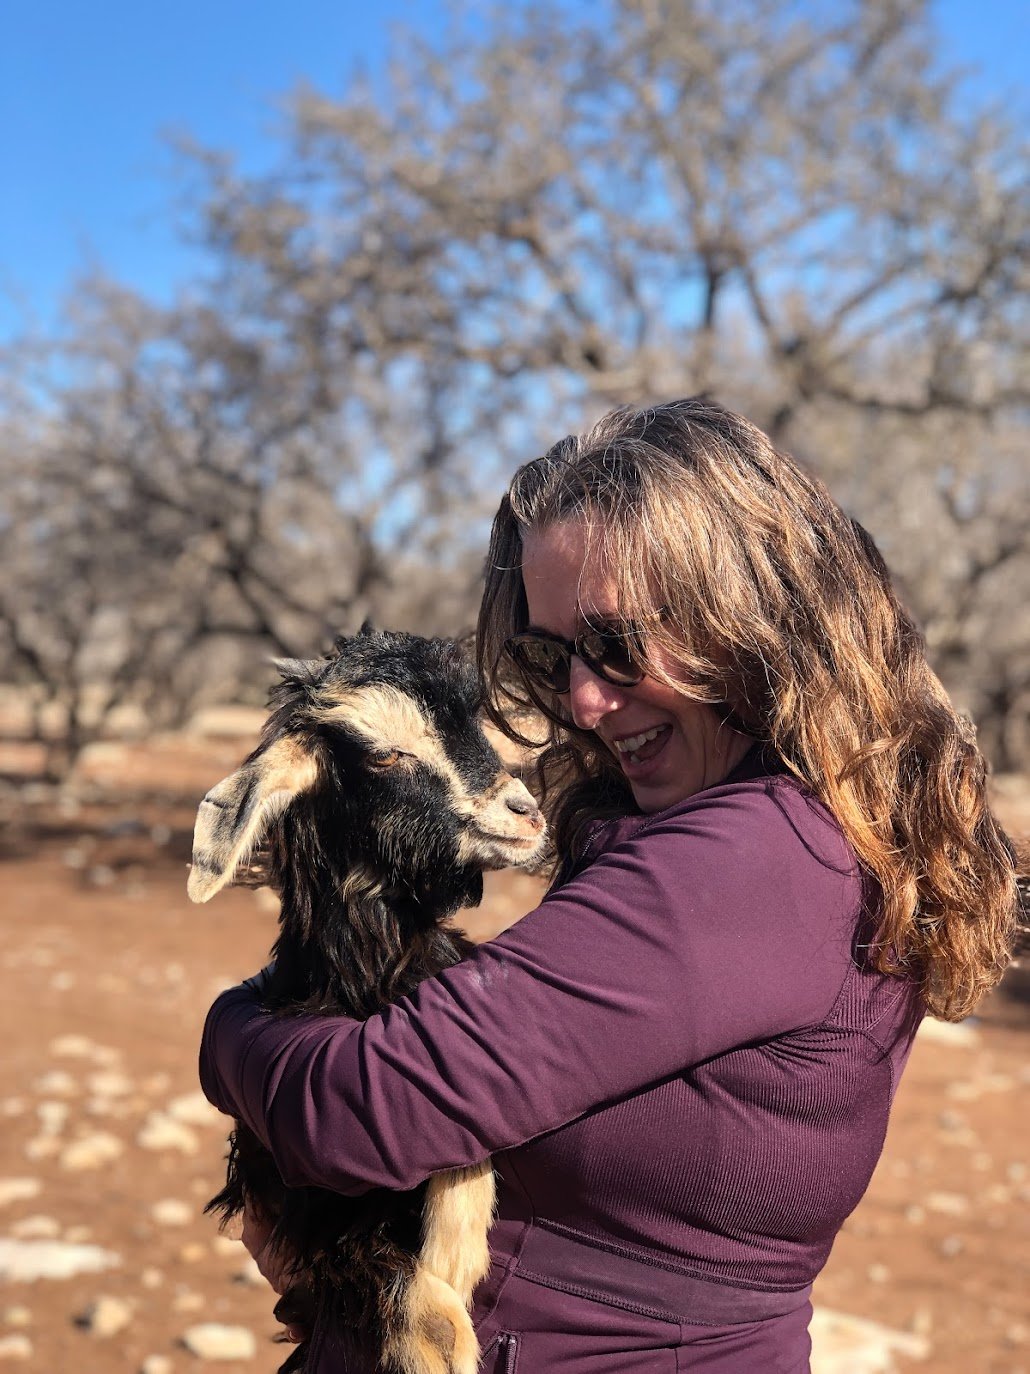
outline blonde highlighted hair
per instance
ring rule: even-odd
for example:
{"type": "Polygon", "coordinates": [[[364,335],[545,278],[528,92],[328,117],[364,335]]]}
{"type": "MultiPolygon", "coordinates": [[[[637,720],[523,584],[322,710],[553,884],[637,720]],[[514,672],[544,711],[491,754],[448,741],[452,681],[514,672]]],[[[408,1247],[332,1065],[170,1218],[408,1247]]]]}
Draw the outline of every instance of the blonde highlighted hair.
{"type": "Polygon", "coordinates": [[[930,1012],[945,1019],[961,1019],[1000,978],[1009,960],[1017,906],[1012,849],[986,802],[986,766],[967,721],[956,712],[926,659],[922,636],[898,599],[883,560],[867,532],[839,508],[825,489],[747,420],[700,396],[640,411],[614,410],[585,435],[568,437],[517,472],[494,522],[476,647],[494,721],[510,737],[525,743],[519,712],[542,708],[550,726],[539,769],[560,855],[575,849],[587,821],[633,805],[617,764],[591,733],[576,730],[557,699],[542,700],[514,673],[502,650],[505,639],[528,624],[521,568],[523,535],[571,518],[585,523],[590,546],[615,580],[621,615],[647,625],[648,671],[695,700],[710,704],[736,728],[768,742],[787,766],[833,813],[878,892],[878,933],[873,957],[880,970],[918,980],[930,1012]]]}

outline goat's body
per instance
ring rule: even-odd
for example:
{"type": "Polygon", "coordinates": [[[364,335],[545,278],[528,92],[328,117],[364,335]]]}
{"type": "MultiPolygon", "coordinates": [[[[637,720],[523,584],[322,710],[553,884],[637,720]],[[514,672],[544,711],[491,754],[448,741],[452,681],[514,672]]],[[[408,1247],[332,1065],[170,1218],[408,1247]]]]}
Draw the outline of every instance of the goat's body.
{"type": "MultiPolygon", "coordinates": [[[[481,899],[482,869],[533,856],[540,844],[542,824],[529,795],[503,771],[475,721],[475,691],[451,647],[407,636],[371,635],[340,643],[338,657],[289,679],[262,744],[242,770],[208,794],[198,820],[192,895],[203,901],[227,879],[259,832],[268,842],[268,870],[283,904],[273,972],[263,991],[264,1005],[277,1016],[311,1012],[365,1019],[461,959],[470,947],[464,937],[441,924],[457,910],[481,899]],[[361,828],[351,813],[354,788],[374,812],[361,828]]],[[[248,1209],[272,1226],[272,1243],[289,1262],[294,1282],[275,1310],[280,1320],[309,1332],[316,1322],[355,1328],[375,1344],[382,1365],[398,1374],[476,1374],[479,1352],[468,1314],[473,1289],[489,1265],[486,1236],[495,1200],[491,1164],[439,1174],[408,1194],[376,1190],[351,1199],[320,1188],[285,1188],[269,1152],[242,1123],[233,1135],[226,1186],[208,1205],[226,1220],[248,1209]]],[[[304,1370],[308,1347],[305,1341],[285,1361],[281,1374],[304,1370]]]]}
{"type": "MultiPolygon", "coordinates": [[[[490,1166],[443,1174],[407,1193],[378,1189],[354,1198],[313,1187],[286,1189],[268,1149],[240,1122],[233,1133],[226,1185],[207,1207],[228,1221],[248,1207],[274,1225],[272,1244],[291,1257],[306,1257],[297,1280],[276,1306],[276,1317],[285,1324],[310,1331],[315,1322],[383,1332],[386,1362],[406,1374],[475,1374],[479,1354],[457,1338],[450,1359],[441,1356],[437,1342],[421,1333],[433,1330],[435,1308],[444,1306],[451,1324],[466,1310],[475,1284],[485,1275],[489,1260],[484,1238],[492,1215],[494,1191],[490,1166]]],[[[360,997],[338,977],[329,977],[313,999],[307,972],[312,954],[293,934],[295,923],[283,912],[283,931],[276,945],[276,969],[262,997],[267,1009],[284,1016],[310,1010],[364,1020],[373,1001],[377,1008],[412,991],[422,979],[457,963],[470,946],[461,935],[440,929],[429,915],[424,939],[393,960],[376,941],[357,940],[361,949],[334,951],[358,967],[377,954],[383,958],[376,987],[363,989],[360,997]]],[[[356,921],[352,911],[345,920],[314,921],[317,930],[338,929],[345,938],[368,934],[368,922],[356,921]]],[[[300,1345],[281,1368],[281,1374],[303,1370],[307,1345],[300,1345]]]]}

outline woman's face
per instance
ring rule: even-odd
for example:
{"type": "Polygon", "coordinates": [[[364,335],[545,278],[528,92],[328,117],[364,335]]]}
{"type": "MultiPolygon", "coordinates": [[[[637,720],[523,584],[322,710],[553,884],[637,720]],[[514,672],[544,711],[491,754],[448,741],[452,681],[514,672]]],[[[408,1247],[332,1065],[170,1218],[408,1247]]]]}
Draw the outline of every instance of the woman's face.
{"type": "MultiPolygon", "coordinates": [[[[653,814],[721,781],[746,754],[753,741],[722,723],[712,707],[689,700],[666,685],[648,677],[631,687],[613,685],[592,672],[577,655],[573,657],[568,702],[576,725],[594,731],[619,762],[641,812],[653,814]]],[[[586,624],[619,619],[615,581],[596,557],[588,556],[584,526],[578,520],[571,520],[526,533],[522,570],[528,605],[530,627],[573,640],[586,624]]]]}

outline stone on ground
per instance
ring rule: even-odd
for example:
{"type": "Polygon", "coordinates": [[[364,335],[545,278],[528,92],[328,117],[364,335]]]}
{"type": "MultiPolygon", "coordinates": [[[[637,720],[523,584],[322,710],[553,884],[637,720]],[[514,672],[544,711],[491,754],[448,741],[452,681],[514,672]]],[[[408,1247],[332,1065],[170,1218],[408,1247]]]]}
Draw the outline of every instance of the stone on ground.
{"type": "Polygon", "coordinates": [[[256,1341],[252,1332],[246,1328],[215,1323],[202,1323],[186,1329],[181,1338],[182,1343],[191,1353],[203,1359],[214,1360],[244,1360],[253,1358],[256,1353],[256,1341]]]}
{"type": "Polygon", "coordinates": [[[126,1300],[112,1296],[102,1295],[89,1304],[75,1319],[75,1323],[99,1338],[110,1338],[123,1330],[131,1323],[133,1312],[132,1305],[126,1300]]]}
{"type": "Polygon", "coordinates": [[[41,1278],[64,1279],[82,1273],[101,1272],[121,1265],[121,1256],[114,1252],[95,1246],[47,1240],[20,1240],[0,1237],[0,1279],[19,1282],[34,1282],[41,1278]]]}
{"type": "Polygon", "coordinates": [[[925,1360],[930,1355],[930,1343],[922,1336],[895,1331],[879,1323],[826,1309],[815,1309],[811,1325],[812,1349],[811,1374],[896,1374],[898,1368],[894,1356],[901,1356],[911,1360],[925,1360]]]}

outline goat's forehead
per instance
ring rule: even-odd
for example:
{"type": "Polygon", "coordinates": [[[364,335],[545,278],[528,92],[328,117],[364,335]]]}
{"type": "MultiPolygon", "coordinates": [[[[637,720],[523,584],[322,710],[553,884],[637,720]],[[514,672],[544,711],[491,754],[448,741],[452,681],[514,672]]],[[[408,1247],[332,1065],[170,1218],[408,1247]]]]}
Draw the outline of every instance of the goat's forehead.
{"type": "Polygon", "coordinates": [[[321,703],[314,711],[316,719],[327,724],[338,724],[360,734],[371,746],[394,749],[409,749],[415,753],[435,735],[432,717],[413,697],[393,685],[375,684],[360,686],[333,684],[321,692],[321,703]]]}
{"type": "Polygon", "coordinates": [[[357,733],[370,748],[386,751],[399,750],[416,757],[449,780],[458,796],[477,793],[494,783],[502,767],[496,754],[478,726],[475,695],[448,700],[434,694],[432,707],[391,685],[379,684],[348,688],[338,684],[322,694],[322,705],[315,711],[315,719],[326,725],[337,724],[352,734],[357,733]]]}

